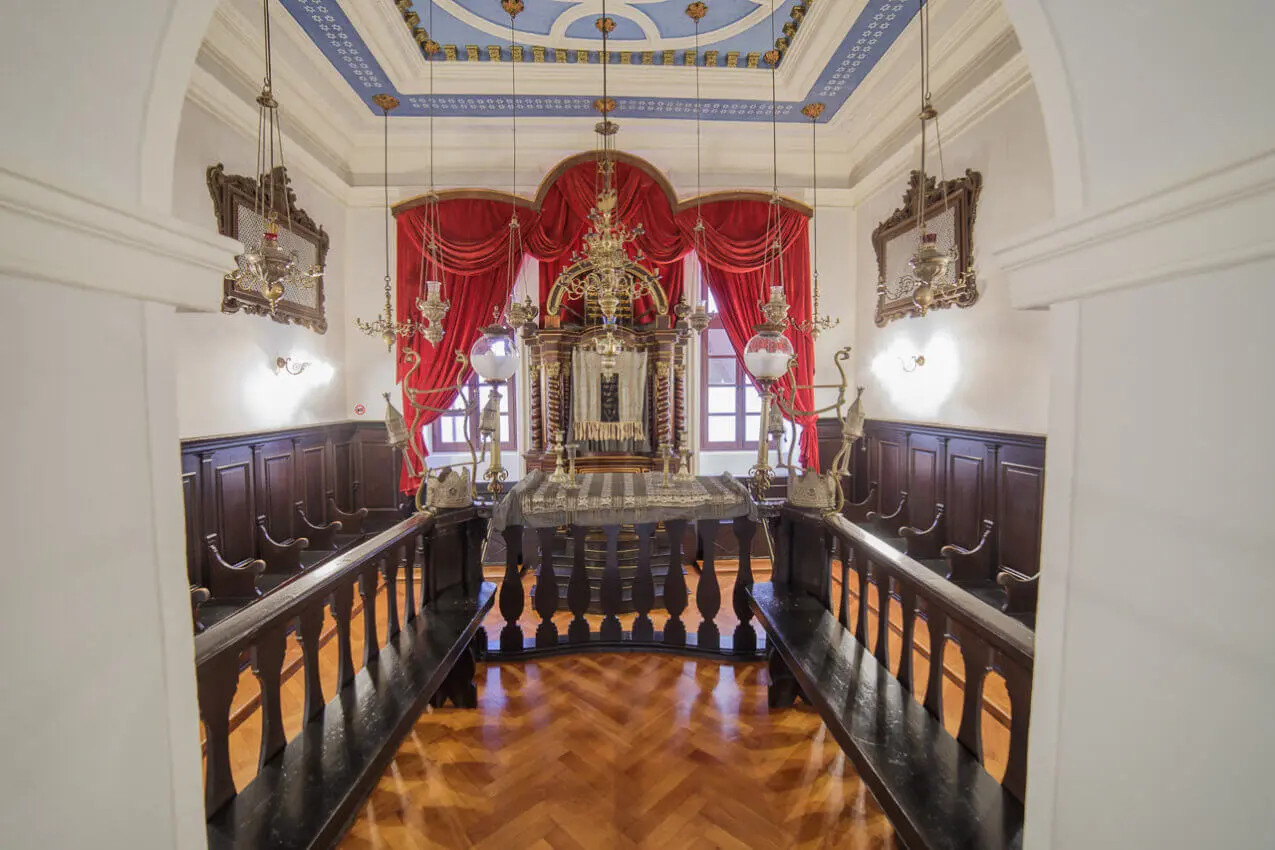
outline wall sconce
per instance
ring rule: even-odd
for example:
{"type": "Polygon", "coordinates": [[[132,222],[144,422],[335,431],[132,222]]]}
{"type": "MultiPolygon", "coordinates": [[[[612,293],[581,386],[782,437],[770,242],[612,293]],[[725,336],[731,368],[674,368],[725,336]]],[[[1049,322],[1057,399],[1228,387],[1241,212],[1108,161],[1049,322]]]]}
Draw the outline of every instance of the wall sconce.
{"type": "Polygon", "coordinates": [[[295,361],[290,357],[281,357],[276,357],[275,366],[276,373],[285,373],[296,376],[301,374],[311,365],[311,361],[295,361]]]}
{"type": "Polygon", "coordinates": [[[905,360],[902,356],[899,360],[904,372],[909,373],[916,371],[916,369],[925,365],[926,361],[924,355],[916,355],[905,360]]]}

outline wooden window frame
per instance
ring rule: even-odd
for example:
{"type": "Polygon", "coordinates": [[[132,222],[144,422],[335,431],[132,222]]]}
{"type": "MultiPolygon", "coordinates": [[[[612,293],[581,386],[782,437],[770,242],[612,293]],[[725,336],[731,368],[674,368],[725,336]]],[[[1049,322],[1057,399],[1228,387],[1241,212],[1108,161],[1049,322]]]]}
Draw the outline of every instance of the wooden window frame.
{"type": "MultiPolygon", "coordinates": [[[[442,439],[442,422],[445,417],[460,419],[460,411],[442,414],[429,425],[431,452],[448,454],[469,451],[468,443],[447,441],[442,439]]],[[[502,394],[508,401],[509,439],[501,442],[501,451],[517,451],[517,401],[516,378],[509,378],[502,389],[502,394]]],[[[466,390],[470,392],[479,391],[475,410],[470,414],[470,433],[477,448],[479,436],[478,430],[481,411],[487,396],[485,390],[488,386],[479,380],[477,374],[472,374],[466,382],[466,390]]]]}

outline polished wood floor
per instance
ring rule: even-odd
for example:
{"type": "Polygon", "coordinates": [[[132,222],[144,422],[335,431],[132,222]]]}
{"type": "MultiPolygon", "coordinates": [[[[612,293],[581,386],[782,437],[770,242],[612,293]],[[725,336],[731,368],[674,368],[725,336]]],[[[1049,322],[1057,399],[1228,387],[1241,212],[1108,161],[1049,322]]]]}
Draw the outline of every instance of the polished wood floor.
{"type": "Polygon", "coordinates": [[[480,668],[479,708],[475,711],[447,709],[423,713],[340,847],[355,850],[378,848],[556,848],[872,848],[893,846],[890,825],[814,712],[767,710],[764,666],[723,664],[652,655],[617,654],[569,657],[480,668]]]}
{"type": "MultiPolygon", "coordinates": [[[[766,673],[763,664],[730,665],[653,655],[598,655],[479,667],[479,711],[429,711],[422,716],[345,842],[346,847],[757,847],[888,846],[889,827],[816,715],[806,709],[768,713],[765,698],[766,673]]],[[[231,736],[232,771],[240,789],[255,776],[260,730],[255,676],[246,668],[234,701],[242,720],[231,736]]],[[[988,770],[998,778],[1003,772],[1008,743],[1008,702],[1000,676],[988,675],[982,723],[988,770]]],[[[959,647],[950,643],[945,660],[945,725],[953,734],[959,728],[963,677],[959,647]]],[[[285,726],[289,740],[301,730],[302,678],[293,674],[282,687],[285,726]]],[[[723,606],[717,621],[726,634],[736,626],[729,602],[734,585],[734,566],[719,563],[723,606]]],[[[332,640],[320,652],[325,697],[332,698],[336,680],[336,646],[332,640]]],[[[928,660],[924,629],[917,628],[916,679],[923,700],[928,660]]],[[[690,631],[700,622],[694,601],[698,572],[687,570],[690,604],[684,618],[690,631]]],[[[356,664],[361,667],[362,623],[357,616],[352,627],[356,664]]],[[[529,608],[518,621],[526,634],[533,635],[538,616],[529,608]]],[[[875,637],[877,593],[870,589],[869,633],[875,637]]],[[[375,614],[383,635],[386,619],[384,593],[377,598],[375,614]]],[[[504,621],[495,610],[484,624],[494,637],[504,621]]],[[[889,609],[897,635],[900,610],[896,600],[889,609]]],[[[765,562],[755,566],[757,581],[769,579],[765,562]]],[[[288,637],[289,659],[300,652],[293,637],[288,637]]],[[[898,664],[898,639],[892,644],[893,668],[898,664]]],[[[668,614],[652,612],[658,629],[668,614]]],[[[555,618],[564,629],[569,613],[555,618]]]]}

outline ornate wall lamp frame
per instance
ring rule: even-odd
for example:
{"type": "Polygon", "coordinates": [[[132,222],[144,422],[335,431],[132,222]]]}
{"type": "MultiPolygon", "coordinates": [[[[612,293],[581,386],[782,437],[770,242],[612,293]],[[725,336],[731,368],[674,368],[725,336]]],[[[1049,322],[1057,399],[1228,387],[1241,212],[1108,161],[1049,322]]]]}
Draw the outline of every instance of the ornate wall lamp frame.
{"type": "MultiPolygon", "coordinates": [[[[326,332],[324,281],[322,277],[316,278],[312,291],[313,305],[290,300],[286,294],[273,308],[262,292],[239,289],[229,274],[223,281],[222,313],[234,313],[241,310],[252,315],[268,316],[283,324],[296,324],[322,334],[326,332]]],[[[207,186],[213,202],[220,235],[240,240],[240,220],[244,212],[256,215],[257,196],[257,180],[248,176],[227,174],[222,163],[207,168],[207,186]]],[[[316,265],[325,266],[330,242],[329,235],[298,205],[284,166],[276,166],[267,177],[273,182],[274,194],[268,196],[283,199],[287,208],[275,210],[278,215],[277,227],[282,241],[291,238],[308,244],[314,251],[316,265]]]]}
{"type": "Polygon", "coordinates": [[[934,301],[923,308],[915,302],[910,291],[897,291],[899,281],[886,278],[892,263],[897,265],[896,251],[910,256],[917,245],[917,196],[921,172],[913,169],[901,206],[873,231],[872,238],[878,265],[878,281],[875,323],[879,328],[896,319],[912,316],[923,316],[929,310],[971,306],[978,301],[979,294],[973,260],[973,234],[978,200],[983,184],[982,174],[968,169],[964,176],[939,183],[933,176],[926,179],[926,219],[935,222],[948,210],[953,216],[955,260],[943,281],[936,279],[934,301]],[[910,234],[911,238],[899,239],[910,234]]]}

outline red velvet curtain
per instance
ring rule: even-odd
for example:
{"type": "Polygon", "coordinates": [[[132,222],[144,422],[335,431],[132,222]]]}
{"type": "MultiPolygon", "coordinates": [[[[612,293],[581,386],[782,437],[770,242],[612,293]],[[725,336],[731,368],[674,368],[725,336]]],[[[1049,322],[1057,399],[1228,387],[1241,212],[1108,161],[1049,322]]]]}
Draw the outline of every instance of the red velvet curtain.
{"type": "MultiPolygon", "coordinates": [[[[483,328],[493,322],[493,308],[504,306],[512,286],[508,260],[510,241],[510,205],[487,200],[457,199],[439,201],[435,227],[424,206],[403,212],[398,217],[398,275],[397,320],[402,322],[419,317],[414,307],[416,299],[424,294],[424,281],[434,278],[443,282],[443,297],[452,303],[445,320],[446,335],[437,347],[418,334],[399,342],[396,378],[401,381],[409,370],[402,353],[409,347],[420,357],[420,365],[405,386],[416,391],[453,387],[461,375],[457,352],[467,353],[483,328]],[[441,269],[421,250],[432,235],[438,246],[441,269]]],[[[455,398],[454,390],[431,394],[422,400],[431,407],[447,408],[455,398]]],[[[420,483],[404,469],[401,481],[404,492],[414,491],[420,483]]],[[[423,428],[409,436],[424,455],[423,428]]],[[[420,424],[429,424],[442,414],[427,410],[420,424]]],[[[410,416],[412,408],[404,395],[403,405],[405,416],[410,416]]],[[[520,222],[531,219],[528,213],[519,210],[520,222]]]]}
{"type": "MultiPolygon", "coordinates": [[[[397,378],[406,375],[401,352],[409,345],[421,358],[421,366],[411,378],[410,388],[417,390],[454,386],[459,375],[456,351],[466,352],[491,318],[493,308],[505,303],[514,282],[508,266],[510,204],[484,199],[453,199],[438,203],[437,230],[429,234],[425,206],[398,215],[398,319],[407,320],[427,278],[441,279],[452,308],[446,319],[447,336],[437,349],[419,336],[401,343],[397,378]],[[438,243],[445,274],[429,267],[420,248],[431,234],[438,243]]],[[[780,273],[769,253],[768,217],[778,208],[785,289],[794,322],[810,317],[808,219],[796,210],[753,199],[710,202],[701,207],[705,224],[700,261],[738,358],[762,317],[758,304],[780,273]]],[[[696,209],[675,213],[662,187],[649,175],[631,164],[616,163],[617,219],[631,227],[644,225],[636,244],[660,275],[670,305],[681,300],[684,281],[682,260],[695,244],[696,209]]],[[[540,304],[544,305],[550,286],[580,247],[597,194],[596,164],[583,162],[564,171],[549,189],[539,212],[520,207],[517,212],[524,250],[540,261],[540,304]]],[[[813,346],[808,336],[787,330],[797,353],[796,384],[813,384],[813,346]]],[[[814,417],[803,417],[801,445],[802,465],[817,469],[818,457],[814,417]]],[[[797,408],[813,408],[813,392],[799,389],[793,398],[797,408]]],[[[441,392],[428,397],[431,407],[447,407],[455,393],[441,392]]],[[[403,488],[411,491],[419,484],[404,473],[403,488]]],[[[645,298],[633,305],[638,316],[650,305],[645,298]]],[[[792,394],[793,378],[785,377],[780,390],[792,394]]],[[[423,452],[422,432],[410,435],[423,452]]],[[[431,422],[440,414],[428,413],[423,422],[431,422]]]]}
{"type": "MultiPolygon", "coordinates": [[[[703,205],[702,214],[706,229],[699,259],[723,325],[740,361],[749,338],[754,334],[753,326],[764,320],[758,303],[769,297],[769,286],[780,283],[781,269],[769,247],[774,238],[767,225],[778,208],[784,292],[790,306],[790,318],[797,323],[811,318],[808,218],[795,210],[761,201],[740,200],[703,205]]],[[[794,384],[813,385],[814,364],[812,338],[789,327],[785,333],[793,345],[798,359],[795,370],[780,381],[777,391],[785,394],[797,409],[814,409],[812,389],[793,390],[794,384]]],[[[797,419],[802,428],[800,454],[804,467],[818,470],[818,446],[815,415],[797,419]]],[[[694,227],[696,212],[692,208],[678,216],[684,226],[694,227]]]]}

